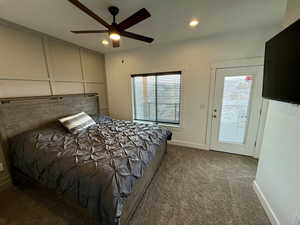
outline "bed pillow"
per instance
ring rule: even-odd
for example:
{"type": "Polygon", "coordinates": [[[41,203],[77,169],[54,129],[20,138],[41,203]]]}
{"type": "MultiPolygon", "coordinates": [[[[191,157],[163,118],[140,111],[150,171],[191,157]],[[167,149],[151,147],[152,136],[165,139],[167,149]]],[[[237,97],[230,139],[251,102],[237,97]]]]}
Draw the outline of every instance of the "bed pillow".
{"type": "Polygon", "coordinates": [[[85,129],[96,124],[94,120],[88,115],[84,112],[82,112],[77,114],[62,118],[59,119],[59,122],[72,133],[75,134],[76,134],[85,129]]]}
{"type": "Polygon", "coordinates": [[[93,115],[92,118],[96,123],[98,123],[111,122],[112,120],[112,118],[108,116],[99,114],[95,114],[97,115],[93,115]]]}

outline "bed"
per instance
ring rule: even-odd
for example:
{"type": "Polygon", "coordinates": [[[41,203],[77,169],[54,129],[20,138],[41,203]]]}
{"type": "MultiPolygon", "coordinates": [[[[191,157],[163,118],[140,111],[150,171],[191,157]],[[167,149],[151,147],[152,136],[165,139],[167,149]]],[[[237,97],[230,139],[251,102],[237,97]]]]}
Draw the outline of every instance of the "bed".
{"type": "Polygon", "coordinates": [[[167,140],[171,138],[171,132],[149,124],[139,124],[128,121],[114,120],[108,117],[99,116],[98,111],[99,107],[98,96],[93,94],[75,95],[6,99],[0,99],[1,132],[1,142],[5,149],[13,178],[17,184],[20,179],[27,179],[56,192],[75,202],[98,224],[105,225],[127,225],[146,189],[150,183],[166,151],[167,140]],[[61,117],[75,113],[83,111],[94,117],[95,125],[75,135],[68,132],[55,120],[61,117]]]}

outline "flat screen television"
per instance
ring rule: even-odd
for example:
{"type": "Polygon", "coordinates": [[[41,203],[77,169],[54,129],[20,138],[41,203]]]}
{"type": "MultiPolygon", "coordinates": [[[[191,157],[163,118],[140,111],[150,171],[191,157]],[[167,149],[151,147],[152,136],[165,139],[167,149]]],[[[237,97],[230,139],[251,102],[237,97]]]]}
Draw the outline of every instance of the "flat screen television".
{"type": "Polygon", "coordinates": [[[300,104],[300,19],[294,23],[267,42],[265,48],[265,63],[264,68],[263,91],[263,97],[269,99],[298,104],[300,104]]]}

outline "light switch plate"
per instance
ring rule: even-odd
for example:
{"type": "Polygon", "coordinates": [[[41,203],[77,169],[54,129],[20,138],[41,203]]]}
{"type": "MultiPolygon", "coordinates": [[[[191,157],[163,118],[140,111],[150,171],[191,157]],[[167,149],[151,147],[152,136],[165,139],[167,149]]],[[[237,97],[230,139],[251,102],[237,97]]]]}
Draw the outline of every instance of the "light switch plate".
{"type": "Polygon", "coordinates": [[[4,171],[4,168],[3,163],[0,163],[0,172],[4,171]]]}

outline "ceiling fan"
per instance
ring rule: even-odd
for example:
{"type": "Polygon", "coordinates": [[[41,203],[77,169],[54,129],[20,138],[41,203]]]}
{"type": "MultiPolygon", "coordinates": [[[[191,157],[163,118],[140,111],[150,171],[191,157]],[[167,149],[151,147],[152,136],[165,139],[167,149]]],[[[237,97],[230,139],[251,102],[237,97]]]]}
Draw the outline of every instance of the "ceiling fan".
{"type": "Polygon", "coordinates": [[[111,25],[105,21],[77,0],[67,0],[84,12],[90,16],[108,29],[106,30],[88,30],[70,31],[73,33],[77,34],[100,33],[108,33],[110,38],[112,41],[112,46],[115,48],[120,47],[120,36],[122,36],[133,39],[145,42],[150,43],[155,39],[148,37],[134,33],[125,31],[125,30],[146,19],[151,16],[149,12],[144,8],[141,9],[123,21],[117,24],[115,18],[119,11],[118,7],[112,6],[108,7],[109,12],[113,15],[113,21],[111,25]]]}

